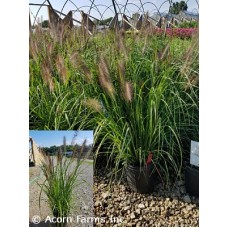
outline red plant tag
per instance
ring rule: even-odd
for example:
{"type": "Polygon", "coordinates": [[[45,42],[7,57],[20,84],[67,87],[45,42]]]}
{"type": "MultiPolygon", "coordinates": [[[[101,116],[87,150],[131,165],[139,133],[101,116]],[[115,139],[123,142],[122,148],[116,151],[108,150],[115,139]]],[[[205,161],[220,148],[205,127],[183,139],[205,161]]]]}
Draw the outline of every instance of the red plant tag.
{"type": "Polygon", "coordinates": [[[151,163],[152,161],[152,156],[153,158],[152,152],[150,152],[147,159],[146,163],[147,165],[151,163]]]}

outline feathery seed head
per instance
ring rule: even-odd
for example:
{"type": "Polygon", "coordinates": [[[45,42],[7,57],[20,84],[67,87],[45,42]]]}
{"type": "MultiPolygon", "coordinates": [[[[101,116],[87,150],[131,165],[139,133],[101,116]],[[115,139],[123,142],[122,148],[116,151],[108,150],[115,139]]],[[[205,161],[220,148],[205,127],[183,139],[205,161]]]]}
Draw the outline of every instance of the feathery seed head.
{"type": "Polygon", "coordinates": [[[90,98],[90,99],[83,100],[85,101],[83,102],[85,106],[86,106],[97,112],[102,112],[102,106],[100,102],[96,99],[94,99],[90,98]]]}
{"type": "Polygon", "coordinates": [[[102,55],[100,59],[100,61],[98,65],[99,71],[99,81],[103,89],[112,97],[114,96],[115,91],[113,86],[111,80],[108,67],[107,63],[103,55],[102,55]]]}

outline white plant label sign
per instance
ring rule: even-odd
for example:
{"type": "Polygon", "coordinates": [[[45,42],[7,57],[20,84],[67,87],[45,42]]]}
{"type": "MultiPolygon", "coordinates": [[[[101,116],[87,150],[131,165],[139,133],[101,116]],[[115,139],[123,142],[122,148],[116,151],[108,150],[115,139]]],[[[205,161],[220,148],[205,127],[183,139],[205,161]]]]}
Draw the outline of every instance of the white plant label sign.
{"type": "Polygon", "coordinates": [[[199,167],[199,142],[193,141],[191,141],[191,146],[190,159],[190,163],[191,165],[195,165],[195,166],[199,167]]]}

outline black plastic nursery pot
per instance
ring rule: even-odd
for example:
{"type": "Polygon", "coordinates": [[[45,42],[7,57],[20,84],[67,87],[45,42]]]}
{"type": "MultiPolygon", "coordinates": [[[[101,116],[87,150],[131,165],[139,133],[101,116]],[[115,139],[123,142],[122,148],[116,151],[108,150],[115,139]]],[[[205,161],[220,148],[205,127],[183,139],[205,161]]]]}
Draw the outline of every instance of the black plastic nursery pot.
{"type": "Polygon", "coordinates": [[[65,214],[61,216],[61,213],[56,209],[55,209],[51,212],[53,212],[53,216],[56,217],[67,217],[67,215],[65,215],[65,214]]]}
{"type": "Polygon", "coordinates": [[[186,191],[191,195],[197,197],[199,197],[199,168],[197,167],[191,166],[187,166],[185,170],[185,183],[186,191]]]}
{"type": "Polygon", "coordinates": [[[151,193],[153,190],[156,183],[156,176],[153,172],[154,167],[152,163],[148,164],[150,165],[146,165],[143,167],[136,166],[130,165],[127,166],[126,171],[127,181],[129,186],[132,191],[142,193],[151,193]]]}
{"type": "Polygon", "coordinates": [[[67,219],[66,221],[67,215],[65,215],[61,216],[59,211],[56,209],[54,209],[53,212],[53,216],[60,219],[60,221],[56,223],[56,226],[59,227],[63,227],[67,226],[67,219]]]}

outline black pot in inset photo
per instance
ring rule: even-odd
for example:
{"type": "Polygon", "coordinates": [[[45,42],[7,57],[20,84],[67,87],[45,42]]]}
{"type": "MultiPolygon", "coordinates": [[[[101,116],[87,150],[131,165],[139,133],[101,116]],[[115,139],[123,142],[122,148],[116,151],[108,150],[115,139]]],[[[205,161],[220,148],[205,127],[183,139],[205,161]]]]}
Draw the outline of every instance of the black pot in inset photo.
{"type": "Polygon", "coordinates": [[[185,183],[186,191],[191,195],[197,197],[199,197],[199,169],[198,167],[190,166],[186,166],[185,173],[185,183]]]}
{"type": "Polygon", "coordinates": [[[157,180],[156,176],[154,172],[154,167],[152,163],[150,163],[150,164],[143,167],[128,165],[126,169],[126,171],[127,181],[129,186],[132,191],[142,193],[151,193],[153,190],[157,180]]]}
{"type": "Polygon", "coordinates": [[[60,212],[55,208],[53,211],[53,215],[56,219],[56,223],[55,226],[60,227],[66,227],[67,225],[67,215],[65,215],[61,216],[60,212]]]}

